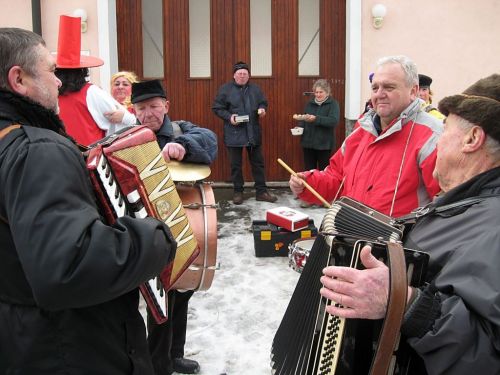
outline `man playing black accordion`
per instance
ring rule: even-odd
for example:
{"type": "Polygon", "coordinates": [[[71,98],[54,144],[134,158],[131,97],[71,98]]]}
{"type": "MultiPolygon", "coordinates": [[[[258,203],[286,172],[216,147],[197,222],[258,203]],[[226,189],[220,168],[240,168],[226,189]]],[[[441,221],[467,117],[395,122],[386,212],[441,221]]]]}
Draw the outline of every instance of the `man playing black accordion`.
{"type": "MultiPolygon", "coordinates": [[[[497,268],[500,251],[500,148],[500,75],[496,74],[480,80],[460,94],[444,98],[439,104],[439,110],[446,115],[445,129],[438,142],[436,167],[433,173],[443,192],[434,202],[416,211],[416,223],[404,240],[405,247],[429,252],[430,259],[424,287],[408,289],[407,304],[401,329],[402,338],[410,345],[412,352],[409,374],[500,374],[500,273],[497,268]]],[[[323,270],[321,295],[334,302],[326,308],[329,313],[344,318],[378,319],[386,316],[389,272],[385,264],[374,258],[368,245],[361,252],[360,260],[367,269],[329,266],[323,270]]]]}
{"type": "Polygon", "coordinates": [[[421,109],[421,101],[418,97],[418,74],[416,64],[406,56],[389,56],[379,59],[371,83],[371,101],[374,107],[362,116],[355,125],[353,131],[345,140],[339,150],[331,157],[329,165],[323,170],[313,170],[302,172],[290,178],[290,187],[293,193],[302,200],[311,203],[320,204],[319,200],[308,189],[304,189],[304,181],[329,202],[343,196],[348,196],[384,214],[395,217],[407,214],[417,207],[428,204],[439,191],[438,183],[432,176],[436,158],[436,143],[443,126],[441,122],[421,109]]]}

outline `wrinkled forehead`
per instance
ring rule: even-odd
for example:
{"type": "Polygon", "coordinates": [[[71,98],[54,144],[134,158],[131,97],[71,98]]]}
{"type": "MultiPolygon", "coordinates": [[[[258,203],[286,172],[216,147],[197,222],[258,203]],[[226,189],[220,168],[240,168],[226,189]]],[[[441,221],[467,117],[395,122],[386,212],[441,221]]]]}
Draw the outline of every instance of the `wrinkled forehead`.
{"type": "Polygon", "coordinates": [[[372,83],[372,87],[381,85],[402,86],[409,88],[415,87],[409,84],[407,78],[403,69],[400,64],[394,63],[388,63],[378,67],[375,72],[373,78],[372,83]]]}

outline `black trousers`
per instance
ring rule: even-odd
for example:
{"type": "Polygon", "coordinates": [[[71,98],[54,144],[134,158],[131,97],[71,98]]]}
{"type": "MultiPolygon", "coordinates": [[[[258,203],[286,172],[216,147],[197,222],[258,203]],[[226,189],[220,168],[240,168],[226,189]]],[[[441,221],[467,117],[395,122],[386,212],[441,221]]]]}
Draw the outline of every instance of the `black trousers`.
{"type": "Polygon", "coordinates": [[[303,148],[304,160],[304,166],[305,170],[317,169],[322,170],[329,165],[329,160],[331,156],[331,150],[319,150],[307,148],[303,148]]]}
{"type": "Polygon", "coordinates": [[[231,177],[235,193],[236,192],[243,192],[244,184],[243,173],[242,169],[243,151],[245,147],[251,166],[251,168],[256,194],[260,194],[266,192],[267,190],[265,179],[265,175],[264,160],[261,145],[257,146],[235,147],[227,147],[231,165],[231,177]]]}
{"type": "Polygon", "coordinates": [[[168,313],[169,319],[165,323],[158,325],[150,313],[149,309],[147,310],[148,330],[148,343],[156,375],[170,374],[173,370],[173,358],[179,358],[184,356],[184,348],[186,337],[188,303],[194,291],[181,292],[174,290],[168,293],[168,313]]]}

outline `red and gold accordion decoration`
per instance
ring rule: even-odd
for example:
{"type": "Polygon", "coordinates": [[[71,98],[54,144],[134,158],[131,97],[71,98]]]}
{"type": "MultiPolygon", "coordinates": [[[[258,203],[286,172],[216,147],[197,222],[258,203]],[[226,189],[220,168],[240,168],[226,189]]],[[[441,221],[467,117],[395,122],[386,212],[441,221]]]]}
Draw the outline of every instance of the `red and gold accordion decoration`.
{"type": "Polygon", "coordinates": [[[151,216],[167,223],[177,243],[177,249],[174,261],[167,265],[159,276],[141,285],[140,290],[157,323],[163,323],[168,319],[166,293],[198,255],[199,248],[173,181],[154,134],[151,130],[143,126],[137,126],[103,139],[89,148],[86,159],[91,178],[103,215],[110,225],[119,217],[126,215],[139,218],[151,216]]]}

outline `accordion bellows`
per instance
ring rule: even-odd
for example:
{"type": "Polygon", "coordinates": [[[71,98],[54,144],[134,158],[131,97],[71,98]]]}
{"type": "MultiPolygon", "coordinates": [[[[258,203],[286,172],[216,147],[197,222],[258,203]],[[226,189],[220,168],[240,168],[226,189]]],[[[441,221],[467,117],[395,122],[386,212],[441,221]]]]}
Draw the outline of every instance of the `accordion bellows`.
{"type": "Polygon", "coordinates": [[[177,249],[174,261],[166,267],[160,276],[161,285],[157,287],[157,280],[152,280],[139,287],[157,322],[162,323],[167,319],[165,294],[193,261],[199,253],[199,248],[178,193],[153,132],[144,126],[138,126],[106,138],[91,147],[87,157],[87,166],[91,173],[91,178],[102,211],[110,225],[119,217],[125,215],[136,217],[152,216],[166,223],[177,242],[177,249]]]}

